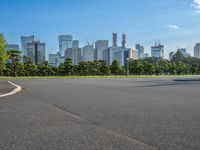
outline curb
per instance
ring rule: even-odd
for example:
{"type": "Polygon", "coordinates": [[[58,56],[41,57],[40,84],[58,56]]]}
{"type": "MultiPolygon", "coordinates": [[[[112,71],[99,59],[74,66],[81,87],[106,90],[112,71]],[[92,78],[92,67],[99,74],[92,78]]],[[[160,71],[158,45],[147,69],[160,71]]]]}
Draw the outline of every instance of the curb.
{"type": "Polygon", "coordinates": [[[0,99],[2,97],[10,96],[15,94],[21,91],[22,91],[22,87],[13,83],[10,81],[7,82],[16,87],[14,90],[6,94],[0,95],[0,99]]]}

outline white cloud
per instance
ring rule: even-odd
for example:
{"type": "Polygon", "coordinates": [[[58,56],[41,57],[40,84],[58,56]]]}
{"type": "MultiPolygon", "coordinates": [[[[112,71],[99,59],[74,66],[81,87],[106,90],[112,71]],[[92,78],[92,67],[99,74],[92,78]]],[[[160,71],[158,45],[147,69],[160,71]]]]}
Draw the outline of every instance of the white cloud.
{"type": "Polygon", "coordinates": [[[169,25],[166,25],[166,28],[175,30],[179,30],[181,28],[179,26],[171,24],[167,24],[169,25]]]}
{"type": "Polygon", "coordinates": [[[200,9],[200,0],[193,0],[193,4],[191,4],[191,6],[197,9],[200,9]]]}

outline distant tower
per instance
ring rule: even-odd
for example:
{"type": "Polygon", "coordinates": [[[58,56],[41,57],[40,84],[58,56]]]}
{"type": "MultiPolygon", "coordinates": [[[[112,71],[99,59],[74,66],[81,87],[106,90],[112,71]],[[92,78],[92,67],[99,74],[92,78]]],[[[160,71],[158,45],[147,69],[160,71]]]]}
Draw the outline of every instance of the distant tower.
{"type": "Polygon", "coordinates": [[[122,37],[122,48],[126,48],[126,36],[123,32],[122,37]]]}
{"type": "Polygon", "coordinates": [[[113,47],[117,47],[117,33],[113,33],[113,47]]]}

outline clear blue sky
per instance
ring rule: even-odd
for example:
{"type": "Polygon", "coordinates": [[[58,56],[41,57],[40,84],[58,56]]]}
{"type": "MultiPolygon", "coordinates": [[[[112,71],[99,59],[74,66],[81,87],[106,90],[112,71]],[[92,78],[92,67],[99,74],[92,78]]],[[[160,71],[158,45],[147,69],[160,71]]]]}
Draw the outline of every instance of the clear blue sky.
{"type": "Polygon", "coordinates": [[[34,35],[43,42],[47,43],[47,52],[52,53],[58,51],[58,41],[57,36],[60,34],[72,34],[75,38],[80,40],[81,46],[85,45],[88,39],[91,43],[93,40],[104,39],[112,40],[112,32],[119,32],[119,42],[121,42],[121,33],[125,32],[127,35],[128,46],[133,48],[136,43],[144,44],[146,52],[150,52],[150,46],[154,44],[154,39],[159,39],[165,45],[166,52],[165,56],[168,57],[169,51],[175,51],[176,48],[181,47],[189,48],[190,51],[193,55],[193,49],[194,43],[200,41],[200,0],[139,0],[0,0],[0,32],[3,32],[9,43],[20,43],[20,35],[34,35]]]}

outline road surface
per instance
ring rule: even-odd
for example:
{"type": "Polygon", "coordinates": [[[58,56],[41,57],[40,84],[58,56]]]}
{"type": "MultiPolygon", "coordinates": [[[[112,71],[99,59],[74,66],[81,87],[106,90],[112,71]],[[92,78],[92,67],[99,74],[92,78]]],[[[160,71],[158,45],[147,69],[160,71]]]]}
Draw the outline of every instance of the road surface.
{"type": "Polygon", "coordinates": [[[22,92],[12,96],[0,98],[0,149],[5,150],[33,150],[37,149],[44,150],[134,150],[147,150],[151,149],[172,150],[195,150],[200,149],[200,82],[174,81],[170,79],[39,79],[27,80],[11,80],[24,88],[22,92]]]}

